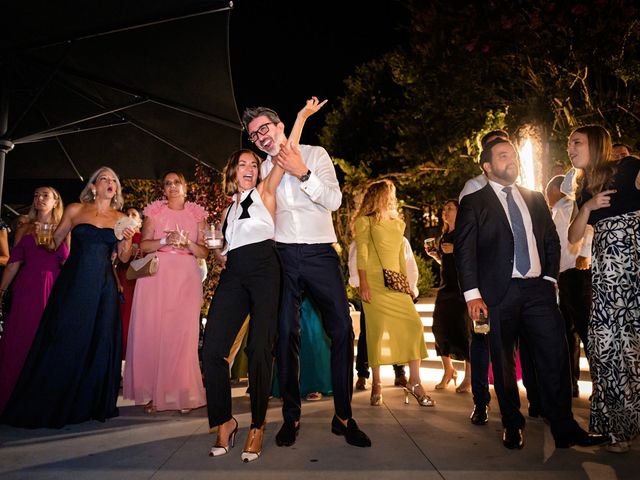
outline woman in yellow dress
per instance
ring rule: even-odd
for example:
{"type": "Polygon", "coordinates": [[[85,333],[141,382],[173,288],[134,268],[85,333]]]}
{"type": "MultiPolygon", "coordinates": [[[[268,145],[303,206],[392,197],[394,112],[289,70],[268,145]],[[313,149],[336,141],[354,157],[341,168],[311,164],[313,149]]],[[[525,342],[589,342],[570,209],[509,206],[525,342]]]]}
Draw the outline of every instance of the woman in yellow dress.
{"type": "Polygon", "coordinates": [[[382,180],[374,183],[368,188],[356,217],[355,228],[358,273],[360,282],[359,291],[366,317],[367,326],[366,330],[369,365],[372,369],[373,383],[371,397],[371,405],[382,405],[382,398],[380,378],[380,365],[408,364],[410,372],[409,382],[405,389],[405,404],[411,394],[421,406],[434,406],[435,402],[425,393],[420,381],[420,361],[427,356],[423,333],[423,326],[410,295],[385,287],[384,283],[383,268],[402,273],[406,276],[406,262],[404,254],[403,237],[405,223],[399,218],[394,184],[388,180],[382,180]]]}

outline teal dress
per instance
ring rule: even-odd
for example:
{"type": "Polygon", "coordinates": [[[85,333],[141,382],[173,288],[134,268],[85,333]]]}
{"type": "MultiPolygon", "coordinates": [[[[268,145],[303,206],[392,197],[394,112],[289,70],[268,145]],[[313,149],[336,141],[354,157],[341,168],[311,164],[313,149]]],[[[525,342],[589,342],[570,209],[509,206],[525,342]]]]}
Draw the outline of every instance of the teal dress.
{"type": "MultiPolygon", "coordinates": [[[[305,297],[302,302],[300,315],[301,333],[300,360],[300,393],[303,398],[310,393],[319,392],[325,395],[332,395],[332,383],[330,363],[330,341],[325,332],[318,309],[310,298],[305,297]]],[[[276,374],[274,374],[273,397],[280,397],[280,392],[276,374]]]]}

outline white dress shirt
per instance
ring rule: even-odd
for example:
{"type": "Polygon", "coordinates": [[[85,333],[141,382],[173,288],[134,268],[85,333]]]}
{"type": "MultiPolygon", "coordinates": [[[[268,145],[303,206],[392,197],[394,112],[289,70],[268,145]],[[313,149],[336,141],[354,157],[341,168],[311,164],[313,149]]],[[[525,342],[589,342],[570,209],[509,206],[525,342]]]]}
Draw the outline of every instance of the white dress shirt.
{"type": "MultiPolygon", "coordinates": [[[[282,243],[301,244],[335,243],[336,239],[331,213],[341,207],[342,195],[333,164],[330,157],[324,148],[316,146],[299,145],[299,149],[304,162],[311,172],[309,179],[305,182],[301,182],[297,177],[285,173],[276,191],[276,213],[275,240],[282,243]]],[[[262,178],[264,178],[273,167],[271,156],[267,156],[261,167],[262,178]]]]}
{"type": "Polygon", "coordinates": [[[564,178],[560,186],[560,191],[570,200],[575,201],[575,196],[577,188],[577,184],[576,177],[577,171],[573,166],[564,176],[564,178]]]}
{"type": "Polygon", "coordinates": [[[560,273],[576,267],[576,258],[579,256],[590,258],[591,254],[591,246],[593,235],[593,226],[587,225],[584,238],[575,244],[568,243],[568,231],[571,221],[575,203],[569,197],[565,196],[556,202],[552,209],[552,217],[559,235],[561,252],[560,267],[560,273]]]}
{"type": "Polygon", "coordinates": [[[459,201],[461,201],[463,197],[470,194],[480,190],[487,184],[488,180],[485,174],[481,174],[476,176],[466,182],[459,196],[459,201]]]}
{"type": "MultiPolygon", "coordinates": [[[[407,279],[415,298],[420,294],[417,285],[419,275],[418,266],[409,242],[405,237],[403,237],[404,251],[406,261],[407,279]]],[[[355,239],[351,244],[349,250],[348,266],[349,270],[349,277],[348,282],[352,287],[357,288],[359,287],[359,278],[357,264],[357,251],[355,239]]]]}
{"type": "MultiPolygon", "coordinates": [[[[511,192],[514,200],[521,213],[525,229],[529,251],[530,265],[529,271],[524,275],[517,271],[515,259],[515,248],[514,251],[512,278],[537,278],[543,273],[532,224],[531,215],[523,198],[515,184],[511,184],[511,192]]],[[[507,195],[503,190],[505,186],[493,181],[487,181],[494,191],[503,208],[510,225],[511,221],[508,210],[507,200],[506,199],[507,195]]],[[[464,292],[465,301],[481,298],[480,290],[476,288],[464,292]]],[[[544,278],[555,283],[557,280],[546,276],[544,278]]]]}

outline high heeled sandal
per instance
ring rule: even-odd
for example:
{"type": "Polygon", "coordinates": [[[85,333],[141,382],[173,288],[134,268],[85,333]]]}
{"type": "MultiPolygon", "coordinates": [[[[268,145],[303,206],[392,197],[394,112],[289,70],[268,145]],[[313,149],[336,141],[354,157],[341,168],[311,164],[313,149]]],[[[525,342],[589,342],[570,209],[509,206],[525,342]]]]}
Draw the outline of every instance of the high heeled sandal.
{"type": "Polygon", "coordinates": [[[471,392],[472,388],[471,386],[471,382],[467,380],[466,376],[465,378],[461,383],[456,389],[456,393],[466,393],[471,392]]]}
{"type": "Polygon", "coordinates": [[[226,446],[221,444],[222,439],[220,437],[220,427],[218,427],[218,434],[214,446],[210,449],[209,456],[215,457],[224,455],[228,453],[230,449],[234,447],[236,435],[238,430],[238,423],[236,419],[232,417],[235,423],[235,427],[228,437],[226,446]]]}
{"type": "Polygon", "coordinates": [[[383,402],[382,390],[382,386],[381,382],[376,384],[372,385],[372,388],[370,400],[370,405],[373,406],[381,406],[383,402]],[[378,393],[375,393],[376,390],[378,390],[378,393]]]}
{"type": "Polygon", "coordinates": [[[453,380],[454,384],[454,386],[457,385],[457,371],[453,369],[453,373],[449,376],[445,373],[440,383],[436,384],[435,389],[439,390],[441,389],[445,389],[452,380],[453,380]]]}
{"type": "Polygon", "coordinates": [[[144,413],[149,414],[155,414],[156,412],[156,408],[152,401],[149,401],[148,403],[144,405],[143,409],[144,413]]]}
{"type": "Polygon", "coordinates": [[[422,388],[420,382],[410,387],[404,387],[405,399],[404,403],[407,404],[409,403],[409,395],[412,395],[416,400],[419,406],[424,407],[431,407],[435,406],[436,402],[429,396],[425,392],[421,395],[416,394],[415,391],[418,386],[422,388]]]}
{"type": "Polygon", "coordinates": [[[253,461],[260,457],[262,448],[265,425],[264,423],[261,428],[251,428],[248,435],[241,457],[242,461],[246,463],[253,461]]]}
{"type": "Polygon", "coordinates": [[[608,452],[617,453],[626,453],[629,451],[630,447],[630,442],[624,441],[618,441],[609,444],[605,446],[605,448],[608,452]]]}

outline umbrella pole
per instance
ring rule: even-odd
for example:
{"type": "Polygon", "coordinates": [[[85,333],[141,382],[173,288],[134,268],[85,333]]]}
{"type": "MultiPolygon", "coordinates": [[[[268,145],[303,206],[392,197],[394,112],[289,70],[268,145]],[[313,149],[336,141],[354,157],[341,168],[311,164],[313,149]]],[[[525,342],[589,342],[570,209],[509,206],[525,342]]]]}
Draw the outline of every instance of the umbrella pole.
{"type": "Polygon", "coordinates": [[[5,86],[6,85],[0,84],[0,205],[2,205],[2,199],[6,153],[13,148],[13,143],[4,138],[8,130],[8,98],[5,86]]]}

